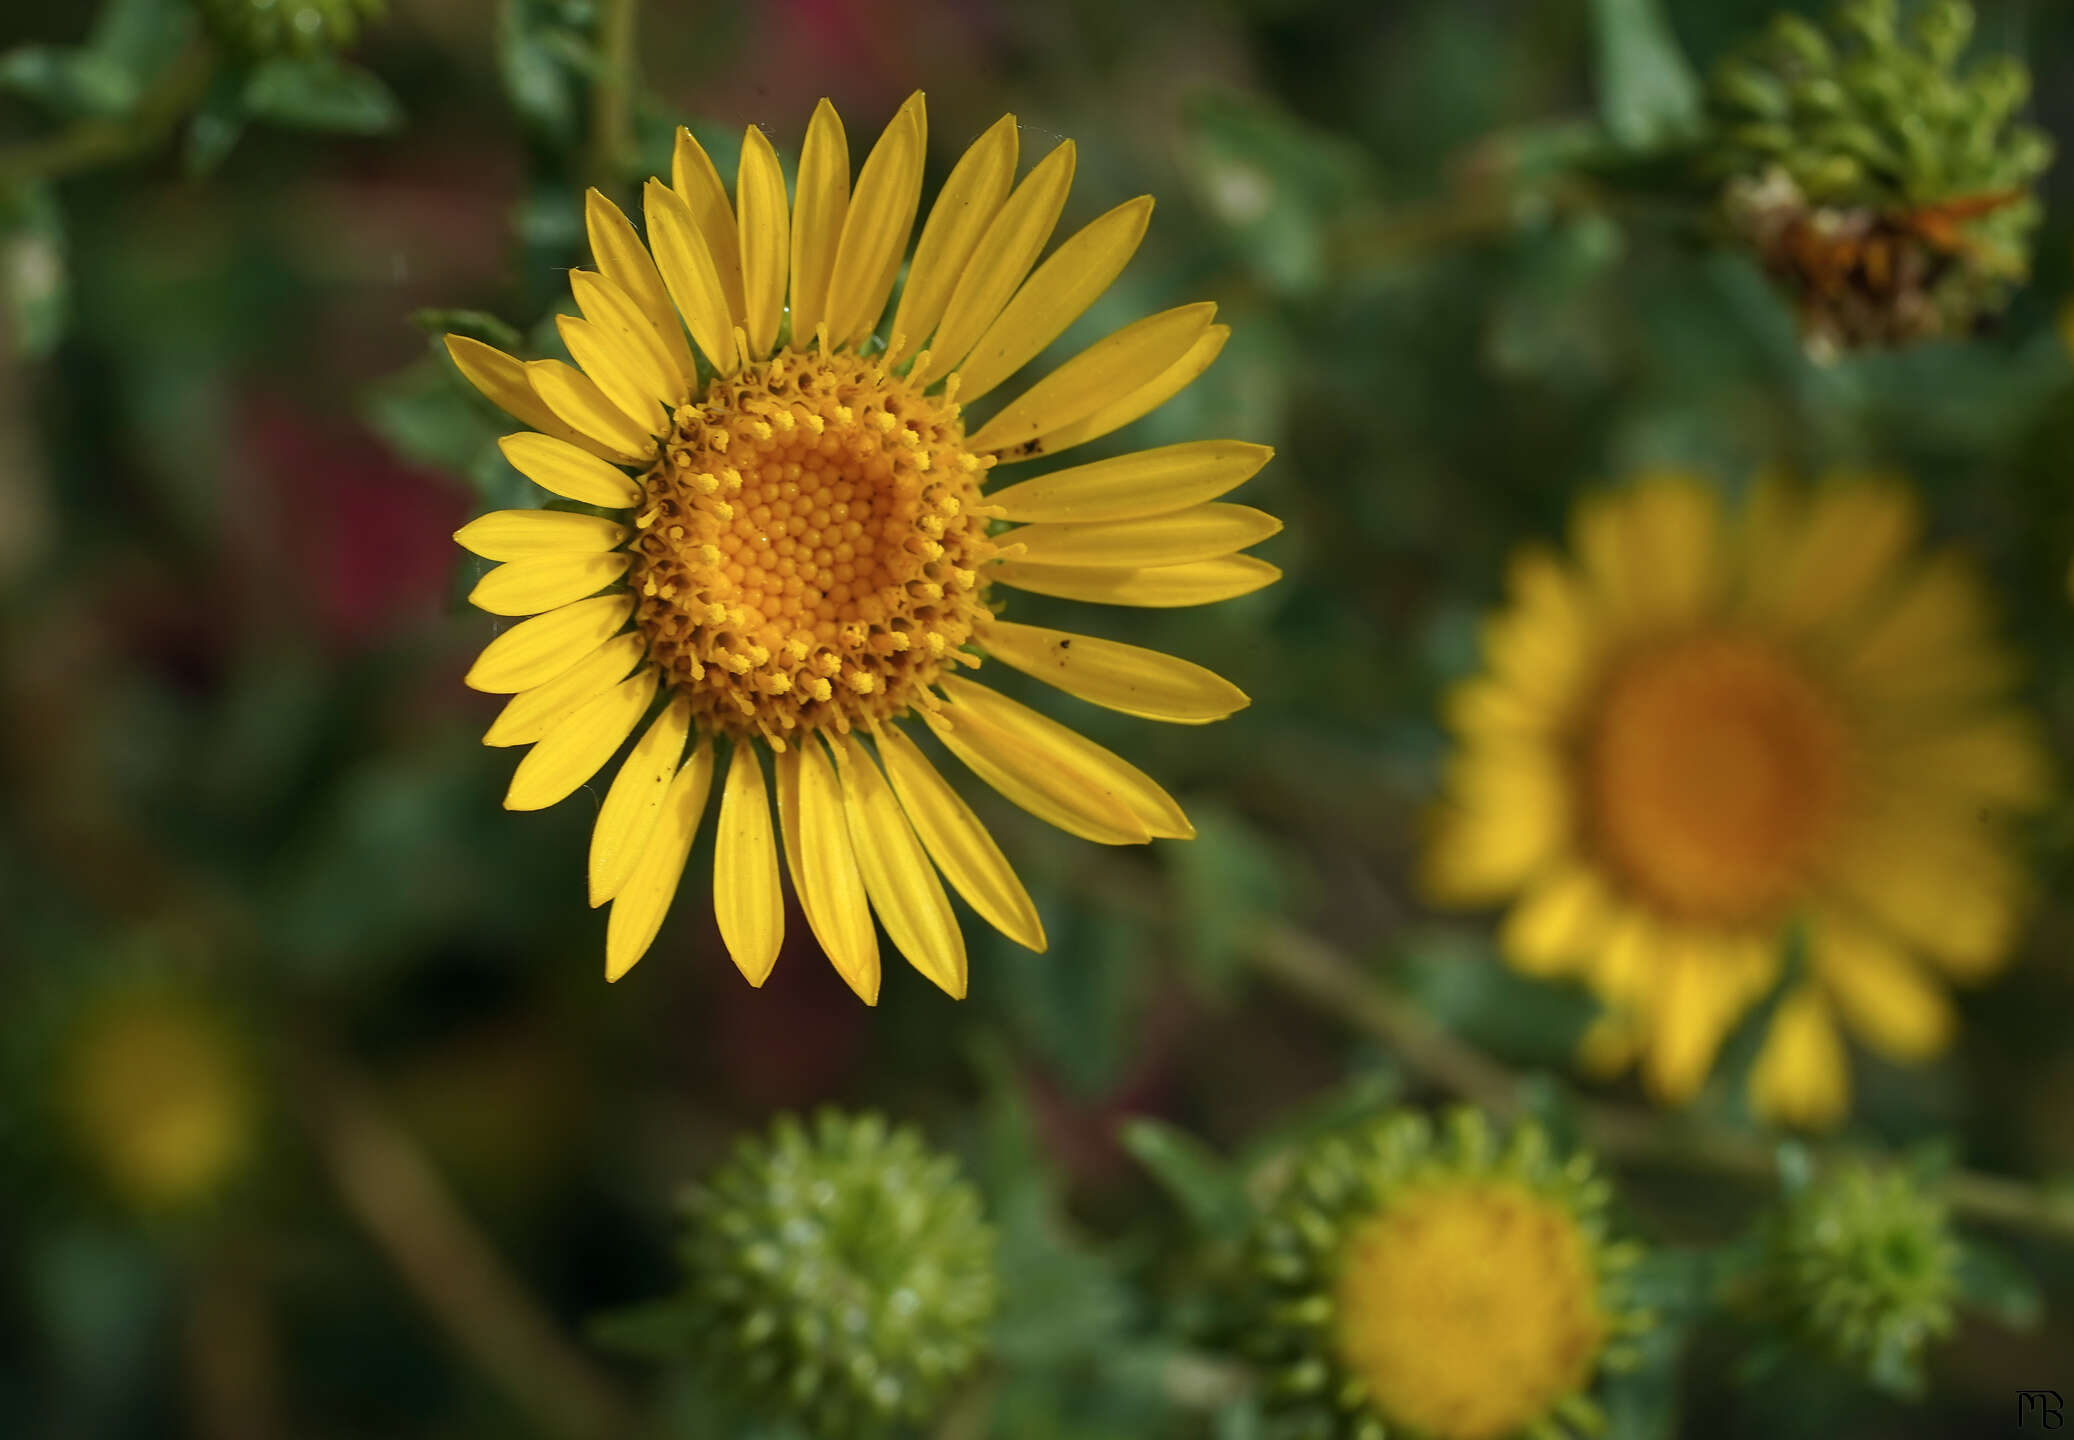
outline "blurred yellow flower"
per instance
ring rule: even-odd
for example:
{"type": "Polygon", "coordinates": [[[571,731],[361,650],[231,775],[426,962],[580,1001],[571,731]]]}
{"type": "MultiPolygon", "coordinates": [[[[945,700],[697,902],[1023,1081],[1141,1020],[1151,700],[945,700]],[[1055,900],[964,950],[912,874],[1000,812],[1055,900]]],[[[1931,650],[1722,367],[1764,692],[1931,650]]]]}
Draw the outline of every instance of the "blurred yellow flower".
{"type": "Polygon", "coordinates": [[[1425,881],[1439,901],[1512,904],[1499,938],[1510,963],[1530,975],[1580,977],[1608,1007],[1584,1047],[1587,1064],[1611,1070],[1637,1058],[1652,1094],[1674,1104],[1696,1092],[1728,1030],[1778,983],[1790,927],[1805,925],[1807,965],[1779,1004],[1750,1077],[1752,1102],[1769,1117],[1814,1127],[1836,1123],[1849,1107],[1849,1079],[1838,1019],[1891,1059],[1915,1061],[1944,1049],[1954,1024],[1943,982],[1982,978],[2007,951],[2025,880],[1997,821],[2045,799],[2049,768],[2033,718],[2007,700],[2014,662],[1992,642],[1982,586],[1954,553],[1917,554],[1920,514],[1908,489],[1879,477],[1838,475],[1807,491],[1766,480],[1733,517],[1701,480],[1658,474],[1578,507],[1571,562],[1534,547],[1515,559],[1511,602],[1485,630],[1486,671],[1450,694],[1446,716],[1459,741],[1427,848],[1425,881]]]}
{"type": "Polygon", "coordinates": [[[62,1068],[60,1098],[76,1146],[123,1198],[141,1210],[169,1210],[206,1200],[243,1165],[253,1146],[257,1119],[254,1092],[232,1036],[221,1020],[192,1000],[150,986],[103,996],[78,1023],[62,1068]]]}
{"type": "Polygon", "coordinates": [[[1054,454],[1110,433],[1163,403],[1213,362],[1228,334],[1208,304],[1185,305],[1131,324],[1088,347],[967,432],[963,410],[1034,360],[1106,289],[1135,251],[1151,214],[1149,196],[1115,207],[1038,259],[1064,205],[1076,154],[1066,141],[1016,183],[1017,123],[1005,116],[965,152],[924,223],[882,346],[878,332],[917,218],[926,148],[921,95],[900,109],[852,182],[843,126],[825,100],[810,123],[792,196],[763,132],[747,130],[732,200],[704,150],[680,129],[671,182],[645,185],[646,245],[617,207],[593,191],[586,214],[597,270],[571,273],[578,314],[557,317],[575,367],[553,359],[525,363],[465,337],[448,337],[455,364],[491,399],[535,430],[502,442],[519,471],[580,508],[503,511],[474,520],[456,538],[496,565],[470,597],[491,613],[530,617],[493,640],[467,676],[471,687],[514,696],[485,741],[529,745],[504,803],[533,810],[567,797],[635,738],[596,821],[590,864],[591,904],[611,903],[605,973],[616,980],[648,950],[674,895],[711,788],[720,788],[714,888],[719,931],[752,985],[768,977],[782,942],[780,844],[810,928],[846,981],[869,1003],[881,985],[874,910],[898,950],[954,997],[967,985],[965,945],[938,872],[990,923],[1029,948],[1046,943],[1033,903],[993,840],[898,721],[915,716],[958,758],[1015,803],[1071,833],[1112,845],[1194,833],[1177,804],[1143,772],[1059,724],[957,674],[989,657],[1091,702],[1151,719],[1204,724],[1243,707],[1247,697],[1207,669],[1153,651],[998,619],[992,584],[1111,604],[1170,607],[1226,599],[1267,585],[1279,572],[1239,552],[1280,528],[1271,516],[1217,498],[1252,476],[1271,452],[1236,440],[1185,443],[1060,470],[982,495],[993,467],[1054,454]],[[777,824],[760,755],[774,755],[777,824]]]}

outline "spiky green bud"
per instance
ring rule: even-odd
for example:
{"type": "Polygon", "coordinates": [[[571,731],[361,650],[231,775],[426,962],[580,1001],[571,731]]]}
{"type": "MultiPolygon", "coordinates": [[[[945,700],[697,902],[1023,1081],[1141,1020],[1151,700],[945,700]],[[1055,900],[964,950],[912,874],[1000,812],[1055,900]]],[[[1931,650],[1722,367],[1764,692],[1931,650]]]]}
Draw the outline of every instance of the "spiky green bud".
{"type": "Polygon", "coordinates": [[[363,24],[382,18],[386,0],[194,0],[207,23],[224,42],[241,51],[257,56],[322,54],[351,46],[363,24]]]}
{"type": "Polygon", "coordinates": [[[1817,1351],[1872,1382],[1904,1389],[1914,1386],[1921,1357],[1930,1342],[1954,1329],[1960,1251],[1950,1231],[1945,1205],[1905,1171],[1852,1163],[1819,1178],[1789,1199],[1768,1227],[1764,1288],[1772,1313],[1817,1351]]]}
{"type": "Polygon", "coordinates": [[[809,1125],[787,1115],[766,1136],[745,1139],[725,1167],[687,1195],[681,1255],[688,1286],[681,1307],[699,1336],[696,1356],[716,1388],[756,1415],[793,1418],[820,1440],[854,1440],[927,1419],[980,1357],[998,1298],[995,1235],[983,1218],[979,1196],[950,1159],[930,1150],[911,1128],[889,1128],[881,1117],[823,1111],[809,1125]]]}

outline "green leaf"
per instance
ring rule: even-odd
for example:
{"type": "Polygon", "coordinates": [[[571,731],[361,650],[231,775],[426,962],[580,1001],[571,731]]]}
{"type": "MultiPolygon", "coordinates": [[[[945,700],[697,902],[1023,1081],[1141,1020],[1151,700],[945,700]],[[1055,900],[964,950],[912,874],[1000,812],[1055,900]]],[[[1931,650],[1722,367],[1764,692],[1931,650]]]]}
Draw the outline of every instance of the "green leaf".
{"type": "Polygon", "coordinates": [[[400,105],[382,81],[372,73],[332,57],[279,57],[263,61],[252,69],[244,90],[245,109],[251,116],[293,128],[366,135],[387,133],[399,127],[405,117],[400,105]]]}
{"type": "Polygon", "coordinates": [[[0,191],[0,300],[4,300],[8,327],[17,352],[37,359],[51,353],[62,338],[70,318],[70,276],[67,241],[61,212],[49,185],[38,182],[0,191]]]}
{"type": "Polygon", "coordinates": [[[507,352],[517,352],[524,344],[524,338],[518,330],[497,316],[481,310],[454,308],[422,308],[413,312],[409,318],[412,325],[436,339],[448,333],[457,333],[481,340],[507,352]]]}
{"type": "Polygon", "coordinates": [[[246,104],[244,79],[237,71],[224,70],[216,76],[188,125],[183,143],[183,167],[190,177],[199,178],[214,172],[228,156],[244,133],[249,116],[246,104]]]}
{"type": "Polygon", "coordinates": [[[1982,1240],[1969,1236],[1962,1238],[1958,1276],[1960,1297],[1968,1305],[1983,1311],[2011,1330],[2028,1331],[2036,1327],[2043,1314],[2043,1300],[2036,1277],[2003,1251],[1982,1240]]]}
{"type": "Polygon", "coordinates": [[[89,50],[54,46],[25,46],[0,54],[0,88],[35,100],[60,117],[120,116],[132,109],[140,93],[136,75],[116,60],[89,50]]]}
{"type": "Polygon", "coordinates": [[[562,57],[562,47],[570,32],[557,22],[558,7],[535,0],[504,0],[499,12],[497,54],[499,73],[507,100],[523,122],[541,134],[567,144],[579,135],[581,119],[577,78],[562,57]]]}
{"type": "Polygon", "coordinates": [[[141,80],[175,59],[192,34],[196,18],[192,5],[182,0],[111,0],[101,8],[86,48],[96,56],[122,68],[141,80]]]}
{"type": "Polygon", "coordinates": [[[1198,833],[1193,843],[1175,849],[1172,859],[1180,895],[1187,955],[1193,967],[1223,994],[1233,993],[1243,972],[1245,947],[1262,919],[1282,911],[1287,891],[1274,847],[1238,812],[1211,801],[1193,806],[1190,813],[1198,833]]]}
{"type": "Polygon", "coordinates": [[[1701,92],[1697,79],[1657,0],[1592,0],[1597,35],[1599,111],[1607,131],[1618,144],[1630,150],[1651,150],[1695,138],[1701,128],[1701,92]]]}
{"type": "Polygon", "coordinates": [[[1182,1210],[1196,1230],[1208,1238],[1233,1238],[1246,1228],[1252,1211],[1238,1176],[1230,1164],[1199,1139],[1174,1126],[1144,1117],[1126,1121],[1118,1131],[1119,1143],[1160,1183],[1182,1210]]]}

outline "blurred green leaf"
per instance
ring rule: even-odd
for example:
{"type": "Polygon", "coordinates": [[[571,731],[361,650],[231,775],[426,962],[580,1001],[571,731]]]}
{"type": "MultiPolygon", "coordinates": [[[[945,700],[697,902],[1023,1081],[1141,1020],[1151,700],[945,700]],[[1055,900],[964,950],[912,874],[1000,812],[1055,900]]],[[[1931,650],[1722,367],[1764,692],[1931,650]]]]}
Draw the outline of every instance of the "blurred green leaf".
{"type": "Polygon", "coordinates": [[[244,76],[238,71],[226,69],[216,75],[188,124],[183,143],[183,165],[188,176],[199,178],[213,173],[231,153],[244,133],[249,117],[245,96],[246,86],[244,76]]]}
{"type": "Polygon", "coordinates": [[[196,15],[190,0],[110,0],[100,8],[87,48],[97,56],[119,66],[141,80],[174,59],[195,28],[196,15]]]}
{"type": "Polygon", "coordinates": [[[2013,1330],[2026,1331],[2035,1329],[2043,1315],[2044,1303],[2037,1276],[1999,1248],[1975,1236],[1962,1236],[1958,1278],[1960,1296],[1964,1303],[1994,1317],[1999,1323],[2013,1330]]]}
{"type": "Polygon", "coordinates": [[[295,128],[365,135],[388,133],[398,128],[405,118],[402,108],[383,81],[369,71],[328,56],[270,58],[255,66],[247,79],[243,97],[247,112],[253,117],[295,128]]]}
{"type": "Polygon", "coordinates": [[[1193,804],[1189,814],[1197,832],[1194,842],[1176,849],[1172,858],[1179,895],[1187,958],[1192,972],[1202,975],[1221,993],[1231,994],[1244,971],[1244,950],[1262,919],[1280,913],[1288,898],[1277,849],[1237,810],[1213,801],[1193,804]]]}
{"type": "Polygon", "coordinates": [[[503,0],[498,17],[497,47],[498,71],[508,103],[529,128],[561,143],[572,144],[581,132],[580,92],[578,78],[564,60],[566,45],[572,37],[565,20],[565,7],[542,0],[503,0]]]}
{"type": "Polygon", "coordinates": [[[995,982],[1005,990],[1008,1010],[1023,1041],[1038,1054],[1071,1092],[1082,1097],[1097,1096],[1113,1086],[1131,1055],[1131,1043],[1145,994],[1153,936],[1150,927],[1133,917],[1047,895],[1033,890],[1050,932],[1050,948],[1040,955],[1018,950],[1006,955],[995,982]]]}
{"type": "Polygon", "coordinates": [[[1153,1119],[1139,1118],[1126,1121],[1119,1129],[1119,1142],[1161,1185],[1178,1204],[1195,1229],[1206,1238],[1221,1239],[1236,1237],[1250,1223],[1251,1207],[1234,1166],[1200,1140],[1177,1127],[1153,1119]]]}
{"type": "Polygon", "coordinates": [[[475,309],[422,308],[411,313],[410,324],[438,340],[448,333],[457,333],[481,340],[507,352],[515,352],[523,346],[524,338],[517,329],[493,314],[475,309]]]}
{"type": "Polygon", "coordinates": [[[0,189],[0,299],[4,299],[12,340],[19,353],[38,358],[49,355],[63,337],[70,318],[71,281],[66,232],[54,192],[46,183],[31,183],[0,189]]]}
{"type": "Polygon", "coordinates": [[[1617,143],[1632,150],[1653,149],[1694,138],[1701,130],[1701,94],[1699,83],[1657,0],[1593,0],[1593,15],[1597,34],[1599,111],[1608,132],[1617,143]]]}
{"type": "Polygon", "coordinates": [[[136,102],[139,92],[136,78],[128,68],[111,57],[88,50],[53,46],[25,46],[0,54],[0,88],[33,99],[60,116],[115,116],[127,112],[136,102]]]}

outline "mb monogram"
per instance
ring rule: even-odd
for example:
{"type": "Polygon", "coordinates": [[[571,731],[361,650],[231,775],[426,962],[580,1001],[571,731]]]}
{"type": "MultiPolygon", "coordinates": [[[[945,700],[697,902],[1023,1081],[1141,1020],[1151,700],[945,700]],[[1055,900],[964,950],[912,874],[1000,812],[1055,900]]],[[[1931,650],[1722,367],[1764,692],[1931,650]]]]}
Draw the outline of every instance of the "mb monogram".
{"type": "Polygon", "coordinates": [[[2045,1389],[2017,1391],[2017,1425],[2019,1429],[2034,1428],[2045,1430],[2057,1430],[2063,1428],[2065,1421],[2061,1396],[2058,1391],[2045,1389]]]}

